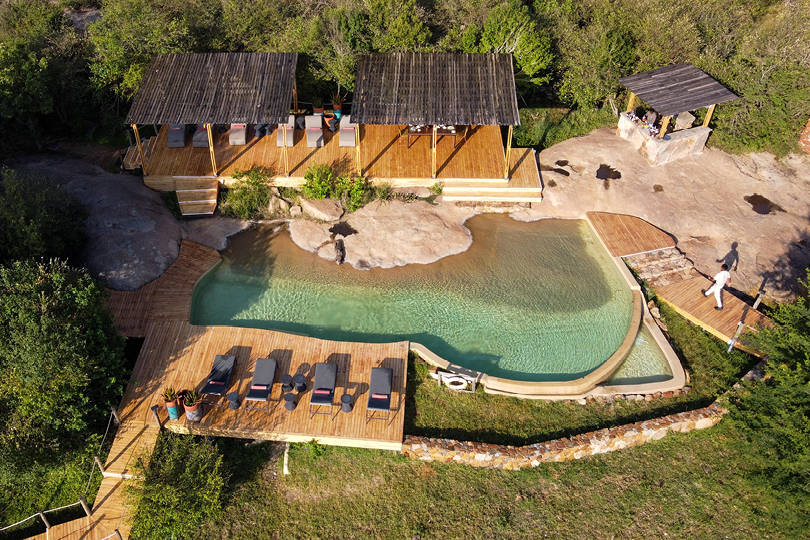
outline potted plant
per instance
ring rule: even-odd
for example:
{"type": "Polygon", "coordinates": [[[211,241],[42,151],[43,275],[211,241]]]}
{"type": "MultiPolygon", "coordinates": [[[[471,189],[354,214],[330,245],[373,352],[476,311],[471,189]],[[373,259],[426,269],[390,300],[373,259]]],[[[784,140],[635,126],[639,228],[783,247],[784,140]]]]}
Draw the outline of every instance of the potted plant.
{"type": "Polygon", "coordinates": [[[313,113],[315,115],[322,115],[324,111],[324,106],[323,102],[321,98],[316,97],[312,99],[313,113]]]}
{"type": "Polygon", "coordinates": [[[342,114],[342,106],[348,94],[341,94],[339,86],[337,91],[332,97],[332,101],[335,117],[339,120],[342,114]]]}
{"type": "Polygon", "coordinates": [[[187,420],[190,422],[198,422],[201,420],[202,416],[201,400],[199,392],[195,390],[185,390],[183,393],[183,402],[186,413],[187,420]]]}
{"type": "Polygon", "coordinates": [[[178,404],[178,396],[173,387],[165,387],[163,390],[161,395],[165,403],[169,416],[170,420],[177,420],[180,415],[180,410],[178,404]]]}

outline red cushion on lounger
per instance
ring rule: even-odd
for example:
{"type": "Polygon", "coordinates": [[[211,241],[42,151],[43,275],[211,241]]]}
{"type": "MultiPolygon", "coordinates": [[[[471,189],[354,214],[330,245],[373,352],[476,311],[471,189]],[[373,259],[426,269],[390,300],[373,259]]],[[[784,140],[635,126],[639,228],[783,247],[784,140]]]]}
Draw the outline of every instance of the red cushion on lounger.
{"type": "Polygon", "coordinates": [[[387,395],[381,394],[372,394],[372,399],[386,399],[390,396],[387,395]]]}
{"type": "Polygon", "coordinates": [[[328,390],[314,390],[314,394],[326,395],[330,394],[330,391],[328,390]]]}
{"type": "Polygon", "coordinates": [[[226,384],[222,381],[219,381],[209,380],[208,383],[214,385],[222,385],[226,384]]]}
{"type": "Polygon", "coordinates": [[[267,390],[267,385],[253,385],[252,387],[251,385],[251,390],[267,390]]]}
{"type": "Polygon", "coordinates": [[[238,124],[234,124],[233,123],[232,128],[240,129],[245,127],[245,125],[238,124]]]}

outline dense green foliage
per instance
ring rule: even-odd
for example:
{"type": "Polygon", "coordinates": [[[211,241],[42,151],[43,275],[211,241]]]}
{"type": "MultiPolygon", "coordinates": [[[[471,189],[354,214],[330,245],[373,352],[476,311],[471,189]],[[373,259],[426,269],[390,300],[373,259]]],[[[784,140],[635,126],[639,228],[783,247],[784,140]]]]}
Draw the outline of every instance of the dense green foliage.
{"type": "Polygon", "coordinates": [[[318,164],[310,167],[304,174],[305,182],[302,187],[302,193],[307,199],[321,200],[329,197],[341,201],[350,212],[357,210],[371,200],[375,194],[375,190],[368,181],[361,177],[352,177],[344,175],[336,175],[332,169],[327,164],[318,164]]]}
{"type": "Polygon", "coordinates": [[[33,174],[19,172],[3,167],[0,171],[0,264],[13,260],[43,257],[67,258],[81,248],[84,242],[84,222],[88,213],[75,197],[67,193],[54,181],[33,174]]]}
{"type": "Polygon", "coordinates": [[[32,140],[39,141],[43,130],[52,135],[78,131],[84,119],[108,125],[114,117],[120,127],[127,103],[137,90],[149,60],[156,52],[230,52],[299,51],[298,80],[301,103],[330,99],[336,88],[353,90],[357,54],[379,51],[512,52],[520,105],[570,108],[583,118],[545,118],[548,125],[562,124],[555,136],[544,136],[545,127],[523,130],[522,143],[547,144],[593,125],[602,125],[602,115],[623,109],[625,94],[618,77],[685,61],[707,71],[741,97],[718,107],[711,124],[715,129],[709,143],[733,151],[769,150],[781,155],[797,149],[798,134],[810,113],[810,0],[780,2],[769,0],[441,0],[430,2],[415,0],[103,0],[103,17],[85,33],[76,32],[59,6],[48,0],[11,0],[0,5],[0,117],[10,126],[26,126],[32,140]],[[565,126],[570,121],[580,127],[565,126]]]}
{"type": "Polygon", "coordinates": [[[236,171],[233,176],[236,181],[222,196],[219,207],[221,212],[226,216],[248,220],[268,217],[268,205],[272,196],[270,180],[271,174],[263,168],[257,166],[247,171],[236,171]]]}
{"type": "Polygon", "coordinates": [[[742,390],[731,397],[732,417],[753,447],[758,458],[754,463],[759,467],[759,474],[782,487],[810,494],[810,304],[806,297],[800,297],[795,302],[780,304],[771,315],[777,326],[762,329],[752,339],[755,346],[770,355],[766,369],[767,377],[763,380],[746,384],[742,390]]]}
{"type": "Polygon", "coordinates": [[[84,438],[86,429],[106,419],[111,406],[116,403],[124,384],[122,373],[124,339],[118,335],[105,303],[106,292],[83,271],[73,269],[63,262],[54,260],[49,262],[18,261],[0,268],[0,457],[7,472],[16,464],[27,464],[32,456],[48,453],[84,438]]]}
{"type": "Polygon", "coordinates": [[[168,432],[162,434],[151,456],[144,456],[136,461],[133,469],[143,479],[129,487],[128,493],[135,507],[131,535],[132,539],[183,539],[195,537],[201,523],[218,516],[222,506],[224,490],[228,481],[228,476],[223,467],[223,458],[217,447],[198,437],[178,435],[168,432]]]}

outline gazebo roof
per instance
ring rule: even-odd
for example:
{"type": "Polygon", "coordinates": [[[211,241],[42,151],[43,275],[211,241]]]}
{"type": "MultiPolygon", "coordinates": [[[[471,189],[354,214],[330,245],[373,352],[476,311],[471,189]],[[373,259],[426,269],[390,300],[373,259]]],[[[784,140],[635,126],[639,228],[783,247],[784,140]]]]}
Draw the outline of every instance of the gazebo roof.
{"type": "Polygon", "coordinates": [[[691,64],[680,64],[661,68],[618,79],[619,82],[646,102],[662,116],[670,116],[737,99],[736,95],[710,76],[691,64]]]}
{"type": "Polygon", "coordinates": [[[352,121],[359,124],[464,125],[520,125],[511,54],[397,53],[393,54],[371,54],[359,56],[352,110],[352,121]]]}
{"type": "Polygon", "coordinates": [[[297,58],[297,53],[203,53],[199,54],[160,54],[155,56],[148,67],[127,118],[128,124],[213,123],[286,123],[291,108],[297,58]]]}

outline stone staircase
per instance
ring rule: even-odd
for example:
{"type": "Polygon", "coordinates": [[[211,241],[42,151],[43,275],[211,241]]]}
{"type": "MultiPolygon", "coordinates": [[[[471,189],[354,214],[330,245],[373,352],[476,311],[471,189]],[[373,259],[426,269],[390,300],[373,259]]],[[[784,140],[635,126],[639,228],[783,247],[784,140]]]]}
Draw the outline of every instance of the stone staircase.
{"type": "Polygon", "coordinates": [[[506,180],[476,180],[472,179],[458,180],[449,179],[444,181],[443,188],[443,200],[453,202],[500,202],[529,203],[542,201],[542,187],[516,187],[506,180]]]}
{"type": "Polygon", "coordinates": [[[676,246],[646,253],[628,256],[623,258],[639,275],[643,279],[652,286],[665,286],[693,278],[699,275],[695,269],[692,261],[687,258],[676,246]]]}
{"type": "Polygon", "coordinates": [[[215,178],[196,178],[182,179],[176,178],[174,181],[178,201],[182,215],[187,216],[212,215],[217,207],[217,203],[219,186],[219,181],[215,178]]]}

